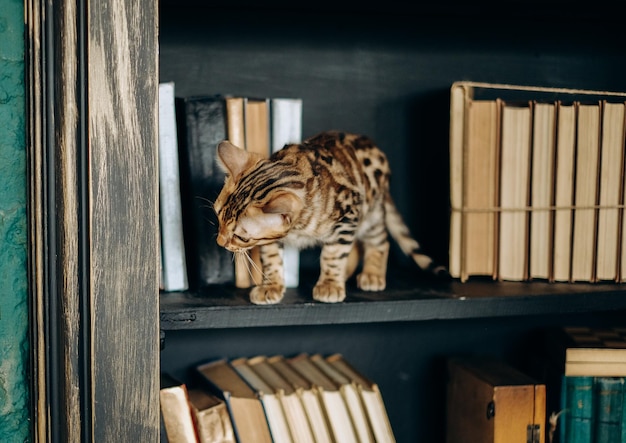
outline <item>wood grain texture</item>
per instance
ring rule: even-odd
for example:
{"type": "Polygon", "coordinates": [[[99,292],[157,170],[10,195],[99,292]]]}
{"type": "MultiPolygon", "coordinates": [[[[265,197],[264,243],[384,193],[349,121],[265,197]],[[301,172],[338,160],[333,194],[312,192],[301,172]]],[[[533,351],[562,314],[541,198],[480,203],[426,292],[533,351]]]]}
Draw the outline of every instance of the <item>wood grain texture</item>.
{"type": "Polygon", "coordinates": [[[26,5],[28,64],[28,123],[30,194],[30,249],[32,314],[33,394],[35,410],[34,441],[159,441],[158,363],[158,278],[157,59],[157,2],[104,1],[54,2],[31,0],[26,5]]]}
{"type": "Polygon", "coordinates": [[[158,383],[159,324],[158,319],[158,182],[157,149],[158,81],[157,2],[147,1],[105,0],[88,2],[88,43],[90,178],[90,239],[92,307],[92,340],[94,441],[119,441],[122,435],[126,441],[157,441],[159,420],[158,383]]]}

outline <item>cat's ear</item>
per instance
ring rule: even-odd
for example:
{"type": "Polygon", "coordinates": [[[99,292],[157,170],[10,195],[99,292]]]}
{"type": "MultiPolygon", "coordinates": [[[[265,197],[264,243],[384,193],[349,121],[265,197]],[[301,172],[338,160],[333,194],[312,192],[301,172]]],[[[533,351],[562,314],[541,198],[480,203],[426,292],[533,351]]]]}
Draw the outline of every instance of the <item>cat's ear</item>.
{"type": "Polygon", "coordinates": [[[232,177],[236,177],[249,166],[259,160],[257,157],[241,148],[237,147],[228,140],[224,140],[218,145],[217,152],[217,157],[218,163],[226,173],[229,173],[232,177]]]}
{"type": "Polygon", "coordinates": [[[290,220],[294,217],[293,216],[300,212],[303,207],[303,202],[298,196],[290,192],[283,192],[275,195],[262,209],[263,213],[274,214],[281,214],[290,220]]]}

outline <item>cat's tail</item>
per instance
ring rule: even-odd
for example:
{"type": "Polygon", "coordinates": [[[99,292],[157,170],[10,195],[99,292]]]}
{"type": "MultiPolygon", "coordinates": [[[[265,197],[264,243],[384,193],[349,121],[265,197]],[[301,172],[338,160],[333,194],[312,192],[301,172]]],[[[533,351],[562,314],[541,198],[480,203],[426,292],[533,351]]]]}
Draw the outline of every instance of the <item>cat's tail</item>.
{"type": "Polygon", "coordinates": [[[388,192],[385,199],[385,220],[387,228],[391,236],[396,242],[400,248],[407,256],[412,258],[417,265],[422,269],[437,276],[450,276],[445,266],[436,263],[433,259],[423,251],[418,241],[414,239],[396,206],[390,194],[388,192]]]}

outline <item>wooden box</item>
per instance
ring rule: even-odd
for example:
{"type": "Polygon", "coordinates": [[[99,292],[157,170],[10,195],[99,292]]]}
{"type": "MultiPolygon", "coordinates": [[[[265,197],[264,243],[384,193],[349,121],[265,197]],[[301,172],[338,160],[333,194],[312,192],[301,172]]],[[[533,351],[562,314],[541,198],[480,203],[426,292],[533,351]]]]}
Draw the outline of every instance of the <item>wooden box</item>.
{"type": "Polygon", "coordinates": [[[448,361],[449,378],[447,388],[447,412],[446,443],[545,443],[546,401],[546,390],[544,384],[538,384],[535,380],[501,361],[484,357],[456,358],[448,361]]]}

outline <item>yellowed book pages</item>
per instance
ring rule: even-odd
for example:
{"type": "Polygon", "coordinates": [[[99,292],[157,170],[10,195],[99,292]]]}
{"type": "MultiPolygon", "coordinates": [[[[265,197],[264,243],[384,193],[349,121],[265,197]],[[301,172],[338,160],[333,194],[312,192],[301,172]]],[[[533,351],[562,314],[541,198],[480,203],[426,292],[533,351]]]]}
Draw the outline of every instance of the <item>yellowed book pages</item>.
{"type": "Polygon", "coordinates": [[[478,275],[496,277],[496,269],[497,210],[498,202],[497,188],[498,180],[497,171],[498,161],[499,101],[494,100],[484,101],[477,100],[467,103],[467,121],[466,146],[464,154],[463,219],[463,232],[461,271],[461,280],[465,281],[469,276],[478,275]]]}
{"type": "MultiPolygon", "coordinates": [[[[242,149],[246,149],[244,115],[244,97],[238,97],[228,96],[225,98],[226,104],[227,126],[227,134],[228,140],[236,146],[242,149]]],[[[249,288],[251,285],[251,279],[248,261],[243,257],[236,255],[234,263],[235,267],[235,285],[239,288],[249,288]]]]}
{"type": "Polygon", "coordinates": [[[356,385],[361,396],[366,409],[376,442],[383,443],[395,443],[395,438],[387,413],[383,398],[379,388],[377,384],[367,378],[346,361],[344,357],[340,354],[334,354],[326,357],[326,361],[346,376],[356,385]]]}
{"type": "Polygon", "coordinates": [[[530,165],[531,119],[531,109],[528,103],[517,105],[506,103],[502,109],[502,133],[500,165],[500,200],[501,212],[499,222],[499,233],[498,276],[499,280],[520,281],[527,279],[528,239],[529,172],[530,165]]]}
{"type": "Polygon", "coordinates": [[[451,88],[450,119],[449,143],[450,155],[450,202],[451,206],[450,221],[449,260],[449,271],[451,276],[455,278],[461,278],[461,269],[462,215],[461,210],[463,206],[463,157],[465,116],[466,88],[462,82],[455,82],[451,88]]]}
{"type": "Polygon", "coordinates": [[[213,395],[201,389],[189,389],[189,401],[196,428],[199,443],[235,443],[235,437],[233,428],[229,413],[225,402],[213,395]]]}
{"type": "Polygon", "coordinates": [[[313,433],[301,398],[296,391],[267,360],[266,356],[256,356],[247,360],[248,366],[271,387],[283,406],[287,424],[291,432],[294,442],[303,443],[315,443],[315,438],[313,433]]]}
{"type": "Polygon", "coordinates": [[[250,387],[226,360],[218,360],[197,366],[197,371],[203,378],[226,402],[231,413],[231,419],[238,441],[246,441],[264,443],[273,443],[269,427],[261,401],[250,387]]]}
{"type": "Polygon", "coordinates": [[[161,413],[168,441],[172,443],[197,443],[197,438],[193,419],[189,405],[189,397],[186,384],[178,381],[166,374],[161,374],[160,383],[160,394],[159,392],[161,413]]]}
{"type": "Polygon", "coordinates": [[[597,210],[595,209],[597,193],[600,129],[600,106],[598,102],[594,104],[580,104],[578,110],[575,186],[575,204],[573,224],[572,261],[572,281],[594,281],[596,233],[596,224],[597,210]]]}
{"type": "Polygon", "coordinates": [[[288,359],[291,366],[319,390],[323,405],[326,412],[330,429],[335,441],[350,443],[354,443],[358,442],[357,435],[349,413],[348,407],[338,386],[327,377],[311,360],[309,355],[305,354],[299,354],[298,356],[288,359]]]}
{"type": "Polygon", "coordinates": [[[294,441],[291,434],[281,402],[274,390],[248,365],[246,358],[238,358],[231,361],[231,365],[239,374],[252,388],[262,403],[274,443],[290,443],[294,441]]]}
{"type": "Polygon", "coordinates": [[[559,103],[558,110],[557,138],[555,172],[555,201],[554,230],[553,267],[552,280],[556,281],[565,282],[570,280],[571,246],[573,191],[574,163],[576,128],[576,105],[559,103]]]}
{"type": "MultiPolygon", "coordinates": [[[[270,117],[269,100],[264,98],[246,98],[244,104],[245,138],[246,136],[246,150],[260,154],[265,157],[269,157],[271,152],[270,125],[270,117]]],[[[262,284],[262,268],[259,247],[255,247],[250,252],[250,256],[255,265],[250,267],[252,283],[256,285],[262,284]]]]}
{"type": "Polygon", "coordinates": [[[268,363],[293,387],[300,398],[304,407],[316,443],[329,443],[333,442],[332,436],[324,408],[322,403],[321,394],[318,389],[296,371],[281,354],[267,358],[268,363]]]}
{"type": "Polygon", "coordinates": [[[329,363],[319,354],[315,354],[310,356],[312,362],[328,377],[338,386],[346,404],[359,442],[364,443],[369,442],[374,443],[374,436],[368,416],[357,386],[346,376],[329,363]]]}
{"type": "Polygon", "coordinates": [[[596,280],[603,281],[618,281],[618,257],[620,250],[618,241],[619,235],[619,221],[622,185],[623,181],[623,162],[625,103],[612,103],[604,101],[602,115],[601,162],[600,170],[597,251],[596,280]]]}
{"type": "Polygon", "coordinates": [[[555,147],[556,113],[556,103],[533,103],[533,131],[532,154],[531,189],[530,241],[529,278],[534,279],[542,279],[547,280],[551,277],[552,254],[552,226],[553,212],[551,208],[553,200],[553,182],[555,147]]]}

